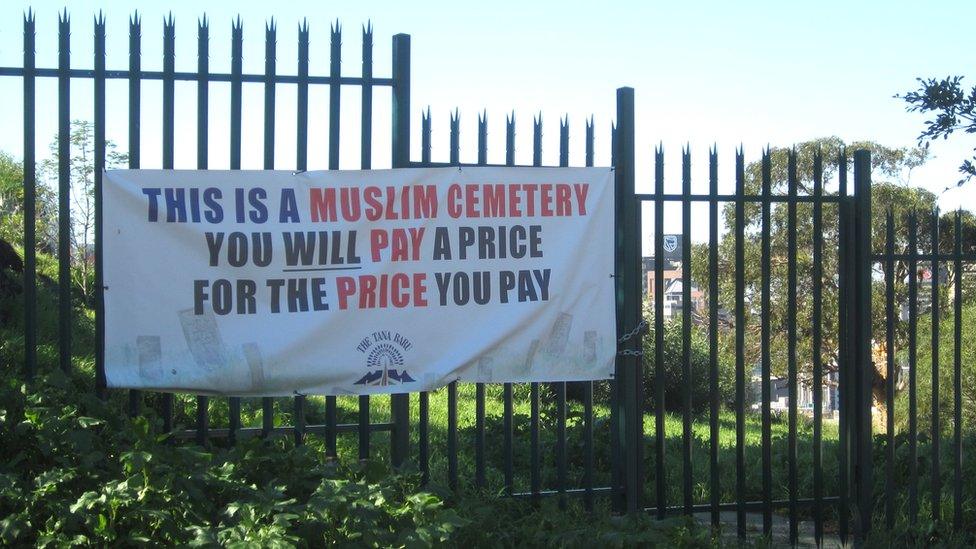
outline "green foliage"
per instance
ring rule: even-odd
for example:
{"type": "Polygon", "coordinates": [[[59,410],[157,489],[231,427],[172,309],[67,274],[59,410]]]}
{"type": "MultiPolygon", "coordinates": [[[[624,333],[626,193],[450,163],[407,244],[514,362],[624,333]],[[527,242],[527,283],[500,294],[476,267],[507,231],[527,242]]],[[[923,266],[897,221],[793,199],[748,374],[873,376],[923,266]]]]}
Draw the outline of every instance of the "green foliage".
{"type": "MultiPolygon", "coordinates": [[[[944,79],[931,78],[927,79],[917,78],[920,88],[895,97],[905,100],[909,112],[932,113],[935,117],[925,122],[925,129],[919,134],[919,142],[927,144],[933,140],[940,138],[946,139],[957,130],[970,134],[976,133],[976,85],[967,93],[961,83],[963,76],[951,76],[944,79]]],[[[956,185],[960,186],[976,175],[975,157],[963,161],[959,168],[962,177],[956,185]]]]}
{"type": "Polygon", "coordinates": [[[346,544],[373,546],[424,546],[443,542],[467,522],[434,495],[417,490],[417,476],[394,473],[374,462],[348,465],[325,460],[319,446],[292,447],[281,441],[250,440],[232,449],[207,451],[197,447],[174,444],[166,437],[156,435],[149,419],[128,420],[69,378],[55,371],[25,387],[6,377],[0,395],[0,517],[0,543],[21,545],[114,544],[130,545],[152,543],[251,547],[346,544]]]}
{"type": "MultiPolygon", "coordinates": [[[[22,164],[7,153],[0,151],[0,238],[18,247],[23,247],[24,223],[24,178],[22,164]]],[[[42,250],[53,251],[56,242],[57,224],[57,212],[56,195],[46,185],[38,185],[35,190],[35,228],[38,247],[42,250]]]]}
{"type": "MultiPolygon", "coordinates": [[[[691,365],[691,380],[684,379],[684,370],[682,329],[680,320],[674,320],[665,324],[663,355],[665,396],[664,410],[680,412],[684,409],[683,395],[686,387],[691,387],[692,409],[696,415],[708,412],[710,400],[710,357],[707,330],[693,323],[690,333],[689,353],[691,365]]],[[[643,338],[645,401],[645,410],[657,410],[656,395],[656,375],[654,346],[655,336],[652,322],[650,333],[643,338]]],[[[719,354],[717,358],[718,362],[718,388],[720,404],[724,407],[732,407],[735,401],[735,366],[728,354],[719,354]]]]}
{"type": "Polygon", "coordinates": [[[648,514],[619,517],[610,516],[603,510],[595,514],[588,514],[578,509],[561,511],[551,502],[543,502],[537,507],[526,501],[470,497],[463,501],[472,523],[460,529],[454,541],[457,546],[522,547],[708,547],[719,546],[719,540],[708,529],[700,527],[688,516],[659,521],[648,514]]]}
{"type": "MultiPolygon", "coordinates": [[[[962,419],[964,427],[976,425],[976,331],[970,327],[976,326],[976,304],[969,303],[962,308],[960,380],[961,388],[962,419]]],[[[951,433],[954,426],[954,354],[956,349],[954,345],[955,317],[951,314],[942,316],[939,325],[939,336],[938,371],[940,423],[945,433],[951,433]]],[[[924,431],[931,426],[932,412],[932,372],[933,356],[931,344],[932,338],[932,316],[928,314],[918,317],[918,348],[916,356],[917,404],[917,417],[919,428],[924,431]]],[[[909,396],[907,390],[902,390],[896,398],[896,420],[900,429],[904,430],[909,416],[909,396]]],[[[896,355],[896,364],[908,366],[909,362],[908,347],[903,347],[896,355]]],[[[907,378],[900,380],[907,383],[907,378]]]]}

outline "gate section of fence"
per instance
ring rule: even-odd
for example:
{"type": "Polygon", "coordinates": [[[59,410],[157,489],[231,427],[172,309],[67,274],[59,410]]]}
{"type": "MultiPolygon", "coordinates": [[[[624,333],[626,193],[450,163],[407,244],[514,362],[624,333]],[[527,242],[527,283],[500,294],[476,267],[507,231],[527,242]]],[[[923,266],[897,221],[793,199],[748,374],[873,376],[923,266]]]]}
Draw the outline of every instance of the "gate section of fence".
{"type": "MultiPolygon", "coordinates": [[[[646,273],[653,337],[653,356],[648,358],[653,380],[679,379],[677,392],[668,394],[668,382],[652,382],[654,464],[648,475],[649,511],[664,519],[668,514],[706,512],[714,526],[720,525],[722,511],[734,511],[737,535],[746,538],[749,512],[760,512],[763,535],[772,535],[774,511],[787,511],[790,543],[798,542],[801,513],[813,517],[813,537],[822,544],[827,513],[836,516],[839,535],[845,542],[849,534],[851,511],[871,502],[871,444],[870,401],[863,398],[870,389],[870,154],[859,150],[854,155],[854,189],[848,189],[847,152],[841,149],[830,171],[837,174],[836,192],[825,192],[824,158],[820,151],[805,159],[807,172],[801,182],[797,151],[764,151],[761,160],[747,166],[741,148],[734,156],[734,192],[720,193],[718,151],[709,150],[706,194],[693,192],[691,148],[682,150],[680,193],[666,193],[663,147],[655,150],[653,192],[634,195],[637,201],[647,204],[653,215],[653,264],[646,273]],[[680,211],[681,245],[680,257],[669,259],[665,245],[666,210],[680,211]],[[824,443],[825,393],[836,395],[829,402],[840,417],[827,450],[824,443]],[[696,371],[693,342],[695,332],[707,340],[706,366],[696,371]],[[734,396],[721,394],[724,360],[734,369],[734,396]],[[695,433],[695,407],[707,409],[707,439],[695,433]],[[801,385],[813,396],[808,419],[801,418],[798,402],[801,385]],[[692,222],[708,225],[707,242],[692,245],[692,222]],[[705,378],[707,406],[692,399],[697,376],[705,378]],[[774,387],[785,387],[785,414],[774,414],[774,387]],[[677,436],[669,436],[668,411],[681,417],[677,436]],[[730,407],[735,416],[723,427],[723,407],[730,407]],[[677,331],[681,341],[669,349],[668,333],[677,331]],[[722,443],[722,433],[734,430],[734,444],[722,443]],[[825,468],[839,481],[825,484],[825,468]],[[806,491],[801,494],[801,459],[806,491]],[[707,215],[692,213],[700,206],[707,215]]],[[[869,515],[864,515],[857,530],[867,530],[869,515]]]]}

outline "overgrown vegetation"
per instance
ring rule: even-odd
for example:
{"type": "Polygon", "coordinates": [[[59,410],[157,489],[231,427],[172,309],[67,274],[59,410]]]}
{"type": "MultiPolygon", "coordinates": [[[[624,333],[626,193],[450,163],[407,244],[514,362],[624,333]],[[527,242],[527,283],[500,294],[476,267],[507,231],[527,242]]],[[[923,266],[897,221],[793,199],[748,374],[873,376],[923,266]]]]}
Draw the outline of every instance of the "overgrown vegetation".
{"type": "MultiPolygon", "coordinates": [[[[703,547],[719,544],[711,531],[684,517],[658,522],[649,516],[613,517],[603,505],[592,515],[575,505],[562,512],[552,500],[535,507],[530,501],[500,497],[491,491],[464,490],[454,495],[435,481],[424,487],[417,469],[391,470],[384,458],[388,453],[380,436],[370,460],[356,461],[351,438],[343,439],[339,460],[327,459],[321,437],[309,436],[302,447],[285,438],[244,440],[232,448],[217,440],[203,448],[162,435],[155,396],[145,395],[143,416],[130,420],[124,413],[126,393],[114,390],[104,402],[93,393],[93,315],[78,292],[73,318],[73,371],[69,376],[57,370],[56,291],[47,282],[39,290],[39,375],[28,384],[23,377],[23,312],[17,275],[2,272],[14,295],[0,296],[0,306],[10,320],[0,325],[0,516],[0,544],[13,546],[120,545],[173,545],[251,547],[323,546],[423,547],[436,545],[502,547],[545,546],[654,546],[703,547]]],[[[56,263],[43,252],[38,256],[41,281],[56,279],[56,263]]],[[[226,421],[226,399],[212,399],[211,416],[216,425],[226,421]]],[[[260,424],[260,406],[244,406],[244,425],[260,424]]],[[[309,399],[309,421],[321,421],[321,399],[309,399]]],[[[185,395],[178,399],[177,421],[188,424],[185,395]]],[[[445,409],[439,406],[431,420],[443,435],[445,409]]],[[[376,399],[374,421],[382,418],[382,399],[376,399]]],[[[432,442],[442,459],[444,438],[432,442]]],[[[470,448],[465,448],[461,458],[470,462],[470,448]]],[[[287,402],[279,398],[276,409],[287,402]]]]}

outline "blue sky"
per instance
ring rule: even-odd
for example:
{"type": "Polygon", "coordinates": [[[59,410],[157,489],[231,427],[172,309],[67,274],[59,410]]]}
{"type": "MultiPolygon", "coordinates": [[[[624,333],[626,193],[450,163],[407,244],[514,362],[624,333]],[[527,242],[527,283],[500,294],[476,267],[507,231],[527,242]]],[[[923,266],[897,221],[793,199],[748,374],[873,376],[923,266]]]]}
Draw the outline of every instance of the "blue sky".
{"type": "MultiPolygon", "coordinates": [[[[143,69],[161,69],[162,19],[171,10],[176,21],[177,70],[195,70],[197,18],[205,12],[211,21],[211,71],[228,72],[231,20],[239,13],[244,23],[244,72],[263,73],[264,23],[273,15],[278,25],[278,71],[295,73],[297,26],[306,17],[311,27],[311,72],[327,75],[329,26],[338,19],[343,28],[343,75],[358,76],[361,25],[373,22],[375,76],[389,76],[391,35],[401,32],[412,34],[413,156],[418,158],[420,109],[431,106],[435,160],[447,158],[449,111],[460,108],[463,160],[475,160],[476,113],[486,108],[489,122],[489,161],[504,160],[504,115],[515,109],[520,162],[531,158],[531,115],[543,112],[545,161],[557,161],[559,116],[568,115],[571,129],[571,161],[582,163],[584,119],[593,114],[597,130],[597,163],[609,163],[609,128],[615,113],[615,88],[629,85],[636,89],[638,188],[650,189],[653,145],[662,142],[668,154],[667,173],[670,188],[678,188],[680,146],[691,144],[696,188],[704,189],[708,146],[716,142],[720,152],[720,176],[730,185],[734,147],[743,144],[748,160],[757,158],[764,144],[778,146],[834,134],[848,141],[871,139],[892,147],[913,145],[924,120],[892,95],[914,88],[916,76],[964,75],[969,86],[976,80],[976,36],[951,22],[971,21],[976,14],[975,2],[688,2],[363,2],[209,2],[177,0],[166,2],[71,1],[72,51],[74,66],[91,67],[92,16],[101,9],[108,17],[108,68],[127,68],[127,19],[137,6],[143,20],[143,69]]],[[[0,9],[0,66],[19,66],[22,53],[22,13],[31,5],[37,14],[38,66],[56,66],[57,13],[66,3],[5,1],[0,9]]],[[[912,174],[910,182],[938,192],[958,179],[955,169],[976,143],[972,136],[959,135],[933,147],[933,160],[912,174]]],[[[195,161],[195,87],[177,85],[177,167],[192,168],[195,161]]],[[[5,106],[6,131],[0,135],[0,150],[22,156],[22,95],[18,79],[0,77],[0,100],[5,106]]],[[[146,84],[143,93],[143,166],[160,167],[161,86],[146,84]]],[[[281,169],[294,167],[294,87],[278,87],[277,154],[281,169]]],[[[211,90],[211,167],[227,167],[227,92],[224,85],[211,90]]],[[[311,99],[310,168],[325,167],[327,90],[313,88],[311,99]]],[[[38,87],[38,151],[43,155],[56,129],[56,86],[51,80],[38,87]]],[[[375,92],[374,168],[389,166],[389,92],[375,92]]],[[[126,86],[121,81],[109,85],[108,136],[123,145],[127,141],[126,86]]],[[[263,123],[259,114],[245,120],[244,167],[260,168],[263,123]]],[[[343,124],[342,168],[358,168],[359,124],[343,124]]],[[[975,182],[943,195],[940,207],[976,209],[975,182]]],[[[73,91],[72,118],[91,117],[90,84],[77,83],[73,91]]],[[[359,100],[355,88],[344,88],[343,118],[358,122],[359,100]]],[[[245,106],[260,112],[263,92],[259,85],[245,88],[245,106]]],[[[668,215],[668,225],[677,228],[678,216],[668,215]]]]}

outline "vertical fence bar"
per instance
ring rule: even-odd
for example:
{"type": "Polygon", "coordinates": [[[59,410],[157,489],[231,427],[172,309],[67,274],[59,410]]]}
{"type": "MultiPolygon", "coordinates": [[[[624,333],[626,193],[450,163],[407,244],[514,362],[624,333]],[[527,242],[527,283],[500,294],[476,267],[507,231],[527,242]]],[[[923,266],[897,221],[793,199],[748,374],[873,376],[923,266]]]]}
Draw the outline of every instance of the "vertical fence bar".
{"type": "MultiPolygon", "coordinates": [[[[567,454],[566,431],[566,418],[567,410],[566,395],[567,383],[559,382],[554,385],[556,393],[557,432],[556,449],[557,479],[557,490],[559,494],[559,508],[565,510],[567,505],[565,495],[567,480],[567,454]]],[[[569,134],[568,115],[560,121],[559,167],[568,167],[569,143],[569,134]]]]}
{"type": "Polygon", "coordinates": [[[768,147],[763,151],[761,163],[761,295],[760,333],[761,405],[762,500],[763,535],[770,538],[772,531],[772,494],[771,407],[771,371],[770,338],[771,296],[770,284],[771,270],[771,194],[772,190],[771,173],[771,152],[768,147]]]}
{"type": "Polygon", "coordinates": [[[202,446],[206,445],[209,437],[209,425],[210,421],[209,414],[209,397],[200,395],[196,397],[196,431],[195,440],[198,445],[202,446]]]}
{"type": "Polygon", "coordinates": [[[485,421],[485,385],[482,383],[477,383],[475,388],[476,390],[476,415],[475,438],[475,486],[482,489],[485,485],[485,421]]]}
{"type": "MultiPolygon", "coordinates": [[[[503,461],[505,493],[511,495],[514,491],[514,454],[513,401],[513,383],[504,383],[503,388],[503,438],[503,461]]],[[[510,116],[506,116],[506,166],[514,166],[515,140],[515,115],[513,110],[510,116]]]]}
{"type": "Polygon", "coordinates": [[[823,175],[822,152],[818,149],[814,154],[813,178],[814,176],[812,276],[812,300],[813,304],[812,321],[813,399],[814,412],[813,424],[813,444],[814,538],[819,547],[823,544],[823,490],[822,439],[823,407],[822,325],[823,241],[822,211],[823,201],[823,175]]]}
{"type": "MultiPolygon", "coordinates": [[[[423,484],[427,484],[430,478],[429,463],[429,392],[423,390],[419,395],[419,414],[418,451],[423,484]]],[[[431,117],[429,106],[426,111],[422,113],[421,127],[422,131],[421,144],[421,161],[425,166],[431,162],[431,117]]]]}
{"type": "Polygon", "coordinates": [[[308,80],[309,74],[309,28],[307,22],[304,18],[298,29],[297,76],[296,92],[297,96],[296,143],[296,171],[301,172],[307,170],[308,146],[308,98],[309,84],[308,80]]]}
{"type": "Polygon", "coordinates": [[[477,153],[477,165],[483,165],[487,164],[487,115],[485,110],[478,114],[478,130],[477,153]]]}
{"type": "Polygon", "coordinates": [[[230,136],[230,169],[239,170],[241,166],[241,133],[242,111],[242,73],[243,27],[239,15],[237,19],[232,25],[231,97],[230,114],[231,131],[230,136]]]}
{"type": "Polygon", "coordinates": [[[530,386],[530,487],[534,502],[537,503],[539,498],[539,493],[541,489],[541,474],[540,453],[539,446],[540,442],[539,423],[539,383],[533,382],[530,386]]]}
{"type": "MultiPolygon", "coordinates": [[[[263,170],[273,170],[275,163],[274,143],[275,139],[275,102],[276,44],[276,26],[273,17],[266,25],[265,44],[264,116],[263,155],[263,170]]],[[[274,429],[274,399],[269,397],[262,397],[262,437],[269,437],[274,429]]]]}
{"type": "Polygon", "coordinates": [[[719,212],[718,199],[718,166],[717,145],[713,145],[709,153],[709,285],[708,293],[709,305],[709,355],[710,405],[709,422],[710,444],[710,481],[709,485],[711,525],[717,529],[720,524],[720,502],[721,496],[719,462],[719,416],[720,410],[718,352],[718,317],[719,307],[718,258],[719,212]]]}
{"type": "MultiPolygon", "coordinates": [[[[175,82],[174,78],[175,66],[175,23],[171,14],[164,20],[163,41],[163,92],[162,127],[163,132],[162,153],[163,169],[174,169],[175,113],[175,82]]],[[[161,394],[162,402],[163,432],[170,433],[173,427],[173,417],[174,395],[170,392],[161,394]]]]}
{"type": "Polygon", "coordinates": [[[450,124],[450,148],[449,153],[450,163],[455,165],[459,164],[459,151],[460,147],[459,142],[459,113],[457,107],[453,113],[451,113],[450,124]]]}
{"type": "Polygon", "coordinates": [[[104,336],[105,332],[104,315],[103,228],[102,214],[103,178],[105,164],[105,20],[101,11],[95,20],[94,29],[94,107],[94,205],[95,209],[94,230],[95,258],[95,375],[95,389],[97,397],[104,400],[107,396],[106,381],[104,366],[104,336]]]}
{"type": "Polygon", "coordinates": [[[448,470],[448,486],[453,491],[458,490],[458,448],[457,441],[458,437],[457,412],[457,381],[452,381],[448,386],[448,432],[447,436],[448,470]]]}
{"type": "Polygon", "coordinates": [[[339,170],[340,129],[341,55],[341,28],[337,19],[335,26],[330,26],[330,70],[329,93],[329,147],[328,164],[329,170],[339,170]]]}
{"type": "Polygon", "coordinates": [[[515,150],[515,114],[513,109],[510,115],[506,116],[506,158],[505,162],[506,166],[514,166],[515,162],[514,158],[515,150]]]}
{"type": "Polygon", "coordinates": [[[337,416],[337,400],[335,396],[326,396],[326,410],[325,449],[326,457],[333,460],[337,458],[337,434],[338,436],[337,425],[338,421],[337,416]]]}
{"type": "Polygon", "coordinates": [[[371,169],[372,110],[373,79],[373,35],[371,23],[367,23],[363,30],[362,41],[362,73],[363,83],[361,87],[361,169],[371,169]]]}
{"type": "Polygon", "coordinates": [[[839,235],[838,295],[839,381],[838,389],[839,403],[839,441],[838,446],[839,488],[838,533],[842,544],[847,544],[849,525],[849,468],[850,462],[849,455],[850,447],[848,423],[849,419],[850,384],[848,378],[849,365],[848,354],[848,332],[850,324],[847,317],[849,276],[847,269],[849,262],[849,236],[848,217],[849,201],[847,197],[847,163],[846,150],[842,147],[837,156],[839,184],[838,194],[840,198],[838,227],[839,235]]]}
{"type": "MultiPolygon", "coordinates": [[[[457,382],[452,380],[447,389],[448,424],[447,431],[448,486],[452,490],[457,490],[458,485],[457,408],[457,382]]],[[[459,164],[459,114],[457,108],[450,116],[449,157],[452,164],[459,164]]]]}
{"type": "Polygon", "coordinates": [[[856,220],[856,261],[854,265],[857,287],[856,299],[857,303],[856,333],[858,337],[855,356],[857,356],[858,396],[855,400],[858,404],[857,416],[857,467],[858,479],[857,487],[860,522],[859,533],[863,540],[871,530],[873,510],[873,486],[872,387],[874,371],[872,356],[872,321],[871,306],[872,302],[871,185],[871,153],[866,150],[859,150],[855,152],[856,220]]]}
{"type": "Polygon", "coordinates": [[[909,401],[908,419],[909,423],[909,476],[908,497],[909,525],[914,526],[917,522],[918,509],[917,494],[918,477],[917,432],[917,288],[918,271],[917,258],[918,253],[917,240],[917,215],[913,210],[908,221],[909,275],[909,327],[908,331],[909,363],[908,397],[909,401]]]}
{"type": "MultiPolygon", "coordinates": [[[[141,88],[141,20],[137,12],[130,18],[129,33],[129,73],[128,88],[129,96],[128,139],[129,169],[136,169],[140,168],[141,88]]],[[[138,416],[141,400],[141,393],[136,390],[130,390],[128,394],[128,413],[130,417],[138,416]]]]}
{"type": "MultiPolygon", "coordinates": [[[[243,44],[243,27],[239,16],[232,26],[231,94],[230,115],[230,170],[241,170],[241,133],[242,111],[242,66],[243,44]]],[[[238,431],[241,425],[241,397],[229,397],[229,439],[232,444],[236,443],[238,431]]]]}
{"type": "Polygon", "coordinates": [[[745,405],[744,322],[744,194],[744,159],[742,146],[736,151],[735,230],[735,338],[736,445],[736,493],[737,535],[741,540],[746,536],[745,483],[746,472],[745,467],[745,405]]]}
{"type": "Polygon", "coordinates": [[[654,279],[655,393],[655,470],[657,519],[665,519],[667,511],[667,482],[665,468],[665,445],[666,441],[665,422],[665,386],[664,349],[664,281],[663,268],[664,254],[663,243],[664,221],[664,157],[663,144],[659,144],[655,151],[655,192],[654,209],[655,213],[654,248],[654,279]]]}
{"type": "MultiPolygon", "coordinates": [[[[393,37],[392,72],[393,81],[392,122],[392,168],[405,168],[409,166],[410,156],[410,87],[411,79],[410,36],[406,34],[398,34],[393,37]]],[[[409,457],[409,429],[410,425],[409,408],[409,393],[391,394],[390,401],[391,419],[394,425],[391,435],[391,463],[396,467],[401,466],[409,457]]]]}
{"type": "Polygon", "coordinates": [[[304,444],[305,430],[305,395],[296,395],[293,400],[294,410],[294,429],[293,433],[295,446],[300,446],[304,444]]]}
{"type": "MultiPolygon", "coordinates": [[[[363,29],[362,44],[362,74],[364,81],[361,92],[361,133],[360,168],[366,170],[371,168],[372,109],[372,48],[373,44],[371,23],[363,29]]],[[[370,395],[359,395],[358,400],[358,451],[359,459],[367,459],[370,455],[370,395]]]]}
{"type": "Polygon", "coordinates": [[[207,170],[209,161],[208,155],[209,147],[209,125],[208,121],[209,105],[209,24],[205,15],[198,21],[198,59],[197,82],[197,169],[207,170]]]}
{"type": "Polygon", "coordinates": [[[241,397],[230,397],[228,400],[228,440],[231,446],[236,444],[238,440],[238,435],[241,425],[241,397]]]}
{"type": "MultiPolygon", "coordinates": [[[[539,382],[531,382],[530,387],[530,487],[534,504],[538,504],[541,485],[540,440],[540,419],[539,382]]],[[[541,112],[538,117],[533,117],[533,166],[541,167],[542,141],[541,112]]]]}
{"type": "Polygon", "coordinates": [[[797,309],[796,304],[797,266],[796,262],[797,248],[796,207],[798,181],[797,172],[797,156],[796,149],[792,148],[788,156],[787,251],[787,358],[789,403],[788,414],[788,470],[789,514],[789,538],[791,544],[796,544],[798,538],[797,479],[797,454],[798,386],[796,338],[797,309]]]}
{"type": "Polygon", "coordinates": [[[941,522],[941,435],[939,394],[940,390],[939,361],[940,339],[940,296],[939,279],[940,275],[939,252],[939,211],[937,207],[931,212],[931,273],[931,382],[932,400],[931,417],[931,454],[932,458],[931,467],[931,510],[933,523],[941,522]]]}
{"type": "Polygon", "coordinates": [[[692,450],[693,437],[692,408],[692,392],[691,335],[692,324],[691,277],[691,247],[690,243],[691,223],[691,166],[690,145],[686,145],[682,155],[682,374],[683,390],[682,399],[683,493],[684,514],[692,515],[693,499],[693,473],[692,450]]]}
{"type": "Polygon", "coordinates": [[[895,324],[894,253],[894,213],[889,209],[886,216],[885,268],[886,330],[886,451],[885,474],[885,519],[886,527],[890,530],[894,528],[895,520],[895,480],[894,476],[895,456],[894,402],[895,394],[895,324]]]}
{"type": "MultiPolygon", "coordinates": [[[[594,473],[593,422],[593,381],[587,381],[583,383],[584,393],[583,397],[584,413],[584,454],[583,465],[584,509],[588,512],[592,512],[594,506],[593,495],[594,473]]],[[[586,124],[585,141],[585,167],[593,167],[594,131],[592,114],[586,124]]]]}
{"type": "Polygon", "coordinates": [[[162,144],[162,159],[163,169],[174,169],[175,113],[175,82],[174,78],[175,66],[175,24],[171,12],[164,21],[163,38],[163,79],[162,83],[163,93],[162,124],[163,139],[162,144]]]}
{"type": "Polygon", "coordinates": [[[953,362],[954,374],[953,378],[954,394],[954,478],[953,489],[954,511],[954,529],[959,530],[963,529],[962,463],[963,459],[962,444],[962,384],[961,380],[962,352],[962,298],[963,270],[961,257],[962,253],[962,236],[961,211],[957,210],[954,225],[954,244],[955,258],[954,269],[955,273],[954,290],[954,351],[953,362]]]}
{"type": "MultiPolygon", "coordinates": [[[[326,412],[325,449],[327,458],[332,459],[337,459],[337,425],[338,421],[337,416],[337,400],[336,396],[330,395],[326,397],[326,412]]],[[[330,112],[330,145],[328,162],[330,169],[334,169],[332,166],[333,161],[331,129],[331,109],[330,112]]],[[[331,108],[331,98],[333,93],[333,89],[330,81],[330,110],[331,108]]],[[[330,75],[331,73],[331,64],[332,60],[335,56],[330,54],[330,75]]],[[[308,28],[306,24],[306,37],[308,37],[308,28]]]]}
{"type": "Polygon", "coordinates": [[[59,13],[58,82],[58,258],[59,275],[58,279],[59,297],[59,361],[61,370],[67,373],[71,371],[71,332],[72,310],[71,259],[71,224],[70,201],[71,184],[70,173],[71,138],[70,117],[70,21],[66,8],[62,17],[59,13]]]}
{"type": "MultiPolygon", "coordinates": [[[[208,133],[209,125],[208,119],[209,107],[209,25],[205,15],[198,22],[198,59],[197,82],[197,169],[205,171],[208,167],[208,145],[209,137],[208,133]]],[[[202,446],[206,444],[209,436],[209,396],[196,396],[196,443],[202,446]]]]}
{"type": "MultiPolygon", "coordinates": [[[[485,456],[486,452],[485,427],[485,384],[480,382],[476,384],[476,408],[475,413],[476,417],[475,434],[475,486],[482,489],[485,485],[485,456]]],[[[478,114],[478,132],[477,153],[478,165],[485,165],[487,161],[487,118],[486,111],[478,114]]]]}
{"type": "Polygon", "coordinates": [[[542,166],[542,148],[541,144],[542,140],[542,116],[540,111],[538,117],[534,117],[533,132],[533,166],[542,166]]]}
{"type": "Polygon", "coordinates": [[[429,481],[430,477],[429,458],[429,392],[424,391],[419,394],[419,408],[418,445],[420,468],[422,476],[421,481],[425,486],[429,481]]]}
{"type": "Polygon", "coordinates": [[[426,111],[422,111],[421,128],[421,163],[426,166],[431,162],[431,120],[430,107],[428,106],[426,111]]]}
{"type": "Polygon", "coordinates": [[[23,60],[24,68],[23,86],[24,104],[24,118],[23,133],[24,155],[23,169],[24,175],[24,273],[25,373],[28,380],[33,380],[37,369],[37,310],[36,287],[36,169],[35,103],[36,95],[35,45],[36,41],[35,16],[29,9],[24,20],[23,40],[24,44],[23,60]]]}
{"type": "MultiPolygon", "coordinates": [[[[296,171],[301,172],[307,170],[308,138],[308,84],[309,62],[309,34],[307,20],[303,20],[298,29],[297,75],[298,79],[296,88],[297,98],[296,121],[296,171]]],[[[306,419],[305,415],[306,396],[298,394],[294,398],[294,441],[296,446],[304,444],[305,438],[306,419]]]]}

